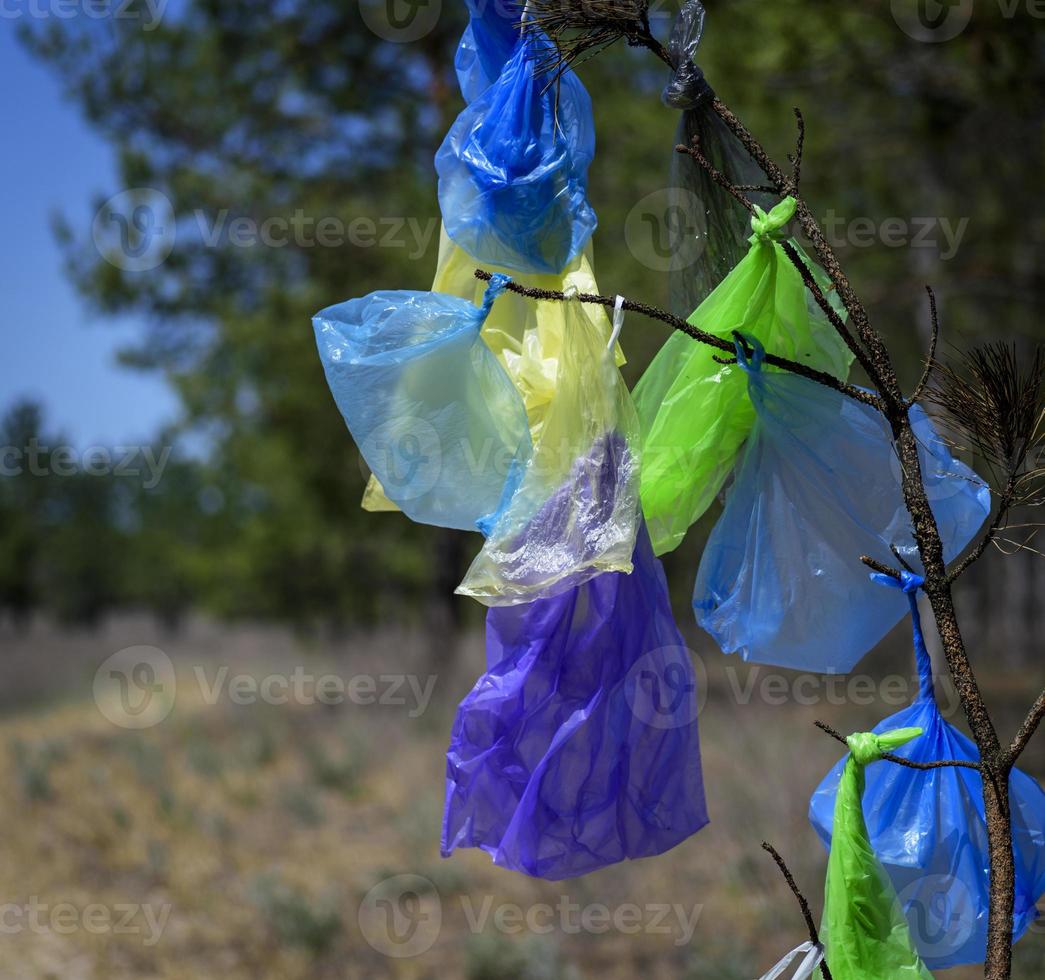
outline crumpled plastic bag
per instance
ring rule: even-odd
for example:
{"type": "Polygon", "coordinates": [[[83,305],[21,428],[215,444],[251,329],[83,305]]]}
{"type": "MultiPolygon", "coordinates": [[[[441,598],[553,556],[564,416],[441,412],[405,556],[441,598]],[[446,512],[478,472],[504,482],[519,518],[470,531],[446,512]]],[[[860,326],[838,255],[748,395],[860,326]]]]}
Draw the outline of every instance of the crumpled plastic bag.
{"type": "Polygon", "coordinates": [[[554,387],[543,410],[543,423],[517,488],[494,520],[483,527],[487,538],[457,591],[489,605],[508,605],[556,595],[606,571],[629,572],[640,517],[638,431],[632,399],[616,365],[611,342],[591,317],[588,306],[575,299],[565,301],[565,328],[557,361],[554,387]]]}
{"type": "Polygon", "coordinates": [[[514,51],[519,41],[522,6],[507,0],[465,0],[470,16],[455,57],[455,69],[463,97],[468,104],[476,99],[497,80],[514,51]]]}
{"type": "MultiPolygon", "coordinates": [[[[989,908],[989,851],[980,773],[959,766],[918,771],[895,765],[881,765],[869,771],[863,798],[863,811],[873,849],[899,895],[915,945],[927,967],[936,970],[985,961],[989,908]]],[[[873,730],[877,734],[897,728],[916,727],[924,730],[921,737],[895,753],[918,763],[939,760],[980,760],[976,744],[942,718],[934,695],[932,667],[923,636],[917,600],[921,579],[904,571],[903,584],[911,609],[920,692],[913,704],[883,721],[873,730]]],[[[1045,892],[1045,792],[1031,776],[1013,769],[1010,785],[1016,879],[1012,941],[1018,941],[1037,917],[1036,903],[1045,892]]],[[[835,802],[846,759],[834,766],[811,797],[809,819],[826,847],[831,847],[835,802]]],[[[893,578],[874,576],[879,583],[900,586],[893,578]]]]}
{"type": "MultiPolygon", "coordinates": [[[[507,290],[497,300],[483,324],[481,338],[498,358],[523,398],[533,443],[539,442],[546,414],[555,394],[559,358],[567,326],[567,305],[560,301],[534,300],[507,290]]],[[[444,230],[441,235],[438,265],[432,289],[436,292],[457,296],[480,304],[485,290],[485,283],[475,277],[476,261],[451,241],[444,230]]],[[[555,291],[597,294],[599,290],[593,272],[589,245],[560,275],[529,274],[512,276],[522,286],[555,291]]],[[[397,509],[382,492],[379,482],[372,475],[364,496],[363,508],[369,511],[393,511],[397,509]]],[[[611,336],[610,318],[601,306],[589,305],[586,314],[600,336],[611,336]]],[[[615,364],[622,366],[626,361],[620,345],[615,344],[615,364]]],[[[508,270],[488,268],[493,273],[503,273],[508,270]]]]}
{"type": "Polygon", "coordinates": [[[880,734],[860,733],[847,737],[850,753],[840,778],[834,813],[835,833],[830,852],[825,889],[825,911],[819,936],[826,952],[826,961],[834,980],[934,980],[918,956],[895,891],[871,847],[861,805],[865,780],[865,767],[922,734],[919,728],[904,728],[880,734]]]}
{"type": "MultiPolygon", "coordinates": [[[[691,158],[673,150],[671,155],[669,205],[677,256],[668,270],[669,306],[677,316],[688,317],[747,254],[751,217],[745,208],[711,178],[706,170],[691,158]]],[[[675,70],[661,97],[665,105],[682,110],[675,143],[690,146],[695,135],[706,158],[737,185],[763,185],[766,176],[713,109],[714,92],[695,60],[704,29],[705,9],[700,0],[687,0],[678,13],[666,48],[675,70]]],[[[751,193],[751,200],[769,209],[773,201],[768,194],[751,193]]]]}
{"type": "MultiPolygon", "coordinates": [[[[678,547],[689,528],[712,503],[732,469],[737,454],[754,421],[754,410],[745,395],[745,373],[735,365],[722,365],[713,358],[721,353],[677,331],[661,348],[633,391],[643,437],[642,505],[657,555],[678,547]]],[[[728,341],[737,330],[760,341],[774,354],[796,360],[841,378],[846,378],[853,355],[819,308],[810,303],[803,280],[779,244],[797,205],[793,198],[786,198],[767,215],[760,210],[750,223],[754,232],[747,255],[689,318],[690,323],[728,341]]],[[[808,264],[827,289],[823,272],[807,260],[808,264]]]]}
{"type": "Polygon", "coordinates": [[[487,615],[487,671],[458,708],[447,758],[447,787],[442,846],[443,857],[459,847],[481,847],[500,866],[550,880],[575,877],[623,860],[662,854],[699,830],[708,822],[703,786],[698,729],[698,689],[692,662],[672,616],[664,574],[643,528],[637,537],[632,574],[607,573],[565,593],[525,605],[490,609],[487,615]]]}
{"type": "MultiPolygon", "coordinates": [[[[699,624],[711,634],[725,653],[738,652],[744,660],[821,673],[847,673],[903,616],[908,606],[901,595],[875,587],[859,559],[864,555],[893,564],[892,545],[916,568],[919,558],[902,493],[899,463],[887,421],[872,407],[796,374],[761,370],[762,351],[757,345],[750,363],[738,346],[739,369],[747,375],[749,395],[757,416],[721,516],[711,534],[697,573],[693,602],[699,624]]],[[[929,498],[948,560],[954,559],[971,540],[990,512],[990,491],[971,469],[952,457],[923,410],[916,405],[910,410],[929,498]]]]}
{"type": "Polygon", "coordinates": [[[582,249],[597,225],[596,215],[587,200],[587,171],[594,156],[595,140],[590,97],[573,71],[567,70],[556,80],[540,72],[537,63],[554,49],[545,35],[533,29],[524,32],[499,78],[462,111],[436,154],[440,207],[447,232],[454,241],[477,260],[521,272],[559,273],[582,249]]]}
{"type": "Polygon", "coordinates": [[[506,280],[500,276],[488,287],[481,307],[455,297],[431,292],[393,291],[378,292],[324,309],[313,318],[317,344],[330,390],[364,458],[392,501],[415,521],[447,527],[474,530],[479,522],[491,518],[508,498],[531,448],[525,409],[513,383],[479,335],[483,322],[506,280]]]}

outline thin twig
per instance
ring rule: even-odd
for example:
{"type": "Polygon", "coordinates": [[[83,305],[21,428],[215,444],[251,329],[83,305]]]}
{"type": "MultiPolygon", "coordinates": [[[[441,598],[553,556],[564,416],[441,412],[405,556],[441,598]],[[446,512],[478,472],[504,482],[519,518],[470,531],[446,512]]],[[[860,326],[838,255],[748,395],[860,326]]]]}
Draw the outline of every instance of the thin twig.
{"type": "Polygon", "coordinates": [[[755,213],[754,204],[744,194],[740,187],[731,181],[723,172],[719,171],[701,151],[699,145],[699,137],[694,136],[689,147],[679,143],[675,148],[675,152],[688,155],[698,163],[719,186],[729,194],[751,213],[755,213]]]}
{"type": "MultiPolygon", "coordinates": [[[[875,395],[807,365],[768,353],[764,357],[765,363],[804,377],[881,411],[881,404],[875,395]]],[[[735,353],[735,343],[695,327],[684,320],[655,306],[625,299],[622,308],[662,322],[699,342],[730,354],[735,353]]],[[[583,293],[568,296],[564,292],[522,286],[510,281],[506,286],[508,290],[535,300],[552,301],[565,301],[571,298],[586,304],[600,305],[610,309],[614,307],[618,297],[583,293]]],[[[491,273],[477,268],[475,275],[480,281],[490,281],[491,273]]]]}
{"type": "Polygon", "coordinates": [[[873,367],[864,351],[857,343],[843,320],[824,294],[808,265],[791,242],[787,241],[781,243],[783,250],[802,278],[805,286],[849,349],[867,373],[872,376],[873,367]]]}
{"type": "Polygon", "coordinates": [[[796,152],[788,157],[793,166],[792,175],[792,184],[796,195],[800,186],[805,137],[805,124],[803,115],[799,107],[794,107],[794,112],[797,122],[798,129],[796,141],[796,152]]]}
{"type": "Polygon", "coordinates": [[[867,555],[863,555],[859,557],[862,563],[876,572],[888,576],[897,580],[901,580],[901,572],[888,566],[867,555]]]}
{"type": "Polygon", "coordinates": [[[890,550],[896,559],[903,567],[907,571],[912,574],[916,574],[915,570],[903,556],[895,544],[890,544],[890,550]]]}
{"type": "MultiPolygon", "coordinates": [[[[957,767],[966,768],[981,771],[981,764],[967,760],[945,760],[920,763],[886,752],[881,755],[881,759],[909,768],[920,770],[931,770],[940,768],[957,767]]],[[[813,723],[827,734],[844,744],[848,745],[846,738],[821,720],[817,720],[813,723]]]]}
{"type": "MultiPolygon", "coordinates": [[[[798,902],[808,930],[810,940],[817,946],[821,945],[818,931],[807,900],[799,889],[791,872],[781,856],[772,845],[763,840],[762,847],[772,856],[790,889],[798,902]]],[[[823,980],[834,980],[825,959],[821,964],[823,980]]]]}
{"type": "Polygon", "coordinates": [[[1014,764],[1027,746],[1045,716],[1045,689],[1039,695],[1009,748],[1008,753],[1010,762],[1014,764]]]}
{"type": "Polygon", "coordinates": [[[929,297],[931,318],[931,336],[929,350],[923,373],[920,379],[907,403],[908,407],[919,401],[929,384],[936,364],[936,354],[940,332],[940,328],[937,304],[935,294],[931,286],[925,286],[929,297]]]}
{"type": "Polygon", "coordinates": [[[947,575],[947,583],[952,584],[976,562],[983,556],[989,546],[1007,526],[1006,520],[1011,507],[1014,494],[1014,477],[1010,475],[1009,481],[999,497],[998,508],[992,521],[973,550],[954,567],[947,575]]]}

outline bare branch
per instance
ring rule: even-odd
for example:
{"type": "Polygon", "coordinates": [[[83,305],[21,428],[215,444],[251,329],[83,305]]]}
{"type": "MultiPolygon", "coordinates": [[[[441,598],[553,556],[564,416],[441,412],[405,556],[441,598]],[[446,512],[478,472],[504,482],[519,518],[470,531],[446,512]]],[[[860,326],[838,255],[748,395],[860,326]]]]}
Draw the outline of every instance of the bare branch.
{"type": "Polygon", "coordinates": [[[1009,760],[1014,764],[1025,749],[1045,716],[1045,690],[1043,690],[1036,700],[1008,750],[1009,760]]]}
{"type": "Polygon", "coordinates": [[[890,567],[866,555],[861,555],[860,560],[862,563],[876,572],[888,576],[897,580],[901,580],[901,573],[897,570],[890,567]]]}
{"type": "Polygon", "coordinates": [[[973,550],[954,567],[947,575],[947,584],[952,584],[976,562],[983,556],[989,546],[1006,527],[1007,518],[1012,505],[1014,478],[1010,477],[1009,482],[999,498],[998,508],[992,521],[973,550]]]}
{"type": "Polygon", "coordinates": [[[789,155],[789,159],[793,166],[792,173],[792,180],[793,192],[797,194],[800,186],[805,137],[805,124],[803,115],[799,107],[794,107],[794,112],[797,122],[798,130],[796,140],[796,149],[794,154],[789,155]]]}
{"type": "Polygon", "coordinates": [[[929,383],[936,364],[936,353],[938,344],[940,329],[937,304],[935,294],[930,286],[925,286],[929,297],[931,318],[931,337],[929,350],[923,373],[912,395],[907,403],[909,407],[918,401],[924,393],[929,383]]]}
{"type": "MultiPolygon", "coordinates": [[[[875,395],[807,365],[768,353],[764,359],[766,364],[786,370],[839,392],[877,410],[882,411],[881,402],[875,395]]],[[[623,305],[624,310],[638,313],[666,324],[699,342],[730,354],[735,353],[735,344],[695,327],[684,320],[657,307],[625,299],[623,305]]],[[[572,298],[583,303],[598,305],[611,309],[615,306],[616,296],[579,293],[571,297],[560,291],[526,287],[514,282],[509,282],[506,287],[510,291],[536,300],[553,301],[565,301],[572,298]]],[[[491,273],[477,268],[475,275],[480,281],[490,281],[491,273]]]]}
{"type": "MultiPolygon", "coordinates": [[[[816,945],[820,945],[819,934],[808,903],[804,896],[798,887],[790,870],[781,856],[772,845],[763,840],[761,847],[772,856],[783,876],[788,886],[797,900],[807,927],[810,940],[816,945]]],[[[820,968],[822,973],[823,980],[834,980],[825,959],[821,964],[820,968]]]]}
{"type": "MultiPolygon", "coordinates": [[[[926,771],[941,768],[956,767],[973,769],[981,772],[981,764],[967,760],[948,760],[919,763],[887,752],[882,754],[881,759],[909,768],[926,771]]],[[[827,734],[844,744],[848,745],[846,738],[837,731],[818,719],[814,724],[827,734]]]]}
{"type": "Polygon", "coordinates": [[[699,137],[694,136],[689,147],[679,143],[675,148],[676,152],[688,155],[693,159],[705,170],[715,183],[728,193],[752,214],[754,214],[754,204],[744,195],[743,191],[722,172],[718,170],[702,152],[699,145],[699,137]]]}

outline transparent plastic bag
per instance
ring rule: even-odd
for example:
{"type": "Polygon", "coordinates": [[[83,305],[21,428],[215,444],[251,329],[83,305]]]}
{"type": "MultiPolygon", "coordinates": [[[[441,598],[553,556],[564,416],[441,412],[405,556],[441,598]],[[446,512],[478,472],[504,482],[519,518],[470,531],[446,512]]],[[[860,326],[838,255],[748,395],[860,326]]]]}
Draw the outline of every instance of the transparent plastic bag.
{"type": "Polygon", "coordinates": [[[557,81],[539,71],[538,63],[552,54],[551,41],[534,29],[525,32],[499,78],[460,113],[436,155],[440,207],[447,232],[454,241],[477,260],[521,272],[558,273],[580,252],[598,224],[594,212],[587,200],[587,170],[594,156],[595,140],[590,98],[576,75],[567,69],[557,81]]]}
{"type": "MultiPolygon", "coordinates": [[[[917,568],[918,556],[901,490],[899,463],[887,422],[875,409],[796,374],[761,370],[761,349],[757,345],[750,363],[738,347],[739,369],[747,375],[750,400],[758,414],[723,512],[710,537],[697,574],[693,603],[699,624],[712,635],[725,653],[737,652],[748,661],[823,673],[848,672],[905,614],[907,606],[902,596],[873,586],[859,560],[864,555],[893,564],[892,544],[917,568]]],[[[970,541],[990,512],[990,492],[973,471],[952,457],[921,407],[910,409],[926,487],[948,560],[955,558],[970,541]]]]}
{"type": "Polygon", "coordinates": [[[482,528],[488,537],[457,591],[489,605],[517,604],[555,595],[606,571],[629,571],[640,513],[637,420],[628,390],[615,363],[612,344],[579,300],[564,302],[566,321],[553,389],[546,406],[540,432],[517,489],[495,519],[482,528]]]}
{"type": "MultiPolygon", "coordinates": [[[[736,365],[722,365],[713,358],[721,353],[677,331],[668,339],[645,372],[633,392],[643,438],[642,505],[657,555],[678,547],[689,528],[712,503],[732,469],[737,454],[754,421],[754,408],[745,396],[746,376],[736,365]]],[[[820,310],[809,305],[805,285],[779,243],[795,210],[794,198],[787,198],[767,215],[761,211],[750,221],[754,232],[747,255],[690,317],[689,322],[728,341],[736,329],[762,342],[774,354],[794,359],[844,379],[853,355],[820,310]]],[[[814,274],[823,280],[823,273],[806,259],[814,274]]]]}
{"type": "MultiPolygon", "coordinates": [[[[498,358],[524,400],[533,444],[538,442],[548,408],[555,392],[559,358],[566,329],[567,305],[558,301],[537,301],[509,291],[501,295],[490,311],[482,327],[482,339],[498,358]]],[[[443,230],[441,235],[438,265],[432,290],[480,303],[487,286],[473,275],[478,263],[450,240],[443,230]]],[[[548,290],[597,294],[599,290],[593,272],[589,245],[560,275],[522,274],[513,277],[521,286],[548,290]]],[[[382,492],[379,482],[372,476],[364,495],[363,508],[370,511],[393,511],[397,509],[382,492]]],[[[588,306],[587,313],[599,336],[611,336],[610,318],[601,306],[588,306]]],[[[620,367],[626,361],[618,343],[614,348],[615,362],[620,367]]],[[[488,267],[488,271],[499,273],[507,271],[488,267]]]]}
{"type": "Polygon", "coordinates": [[[381,483],[385,493],[414,521],[474,531],[478,522],[492,517],[511,491],[531,448],[524,406],[512,382],[480,337],[481,325],[506,281],[500,276],[488,289],[481,307],[444,294],[402,291],[378,292],[325,309],[313,318],[317,344],[330,390],[364,458],[381,483]]]}
{"type": "MultiPolygon", "coordinates": [[[[688,317],[741,260],[747,252],[751,218],[746,209],[708,175],[707,171],[689,156],[672,151],[670,173],[671,198],[677,260],[669,269],[669,306],[677,316],[688,317]]],[[[695,60],[704,29],[705,11],[701,0],[689,0],[680,8],[666,49],[675,71],[661,98],[665,105],[682,110],[675,143],[690,146],[697,136],[702,154],[737,185],[758,185],[765,182],[765,175],[713,109],[714,93],[695,60]]],[[[750,199],[768,209],[773,205],[770,195],[753,193],[750,199]]]]}
{"type": "Polygon", "coordinates": [[[499,866],[550,880],[575,877],[623,860],[662,854],[699,830],[708,822],[703,786],[697,716],[699,704],[696,676],[671,612],[663,569],[653,555],[645,529],[639,529],[632,574],[607,573],[558,596],[519,606],[490,609],[487,615],[487,671],[458,708],[447,758],[447,789],[442,844],[443,857],[459,847],[482,847],[499,866]]]}
{"type": "Polygon", "coordinates": [[[825,905],[820,937],[826,951],[826,962],[836,980],[934,980],[918,956],[895,890],[870,845],[861,802],[864,791],[865,767],[922,734],[919,728],[904,728],[880,734],[861,733],[848,736],[850,752],[841,776],[834,811],[835,833],[830,852],[825,888],[825,905]]]}
{"type": "MultiPolygon", "coordinates": [[[[989,852],[980,774],[970,769],[950,767],[921,771],[885,764],[869,771],[863,798],[863,811],[873,849],[900,897],[913,939],[925,964],[933,971],[985,961],[989,907],[989,852]]],[[[922,580],[905,572],[902,582],[911,610],[919,687],[914,703],[880,723],[873,731],[877,734],[905,726],[923,729],[923,735],[895,753],[916,762],[949,759],[979,761],[976,744],[942,718],[934,693],[932,667],[922,632],[916,594],[922,580]]],[[[1009,780],[1016,878],[1012,941],[1018,941],[1038,916],[1036,904],[1045,892],[1045,793],[1033,777],[1014,769],[1009,780]]],[[[809,818],[822,841],[830,849],[836,796],[846,760],[842,759],[834,766],[811,797],[809,818]]],[[[893,578],[873,576],[878,583],[899,586],[893,578]]]]}

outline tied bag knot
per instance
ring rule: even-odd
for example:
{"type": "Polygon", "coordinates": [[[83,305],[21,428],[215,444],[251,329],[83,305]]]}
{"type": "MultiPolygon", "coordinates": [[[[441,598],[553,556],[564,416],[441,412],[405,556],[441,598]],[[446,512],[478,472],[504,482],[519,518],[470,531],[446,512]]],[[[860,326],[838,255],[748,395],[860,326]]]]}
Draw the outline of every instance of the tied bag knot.
{"type": "Polygon", "coordinates": [[[755,212],[751,220],[753,234],[749,240],[750,244],[785,241],[788,237],[787,226],[794,217],[797,207],[797,200],[789,195],[767,213],[758,204],[753,205],[755,212]]]}

